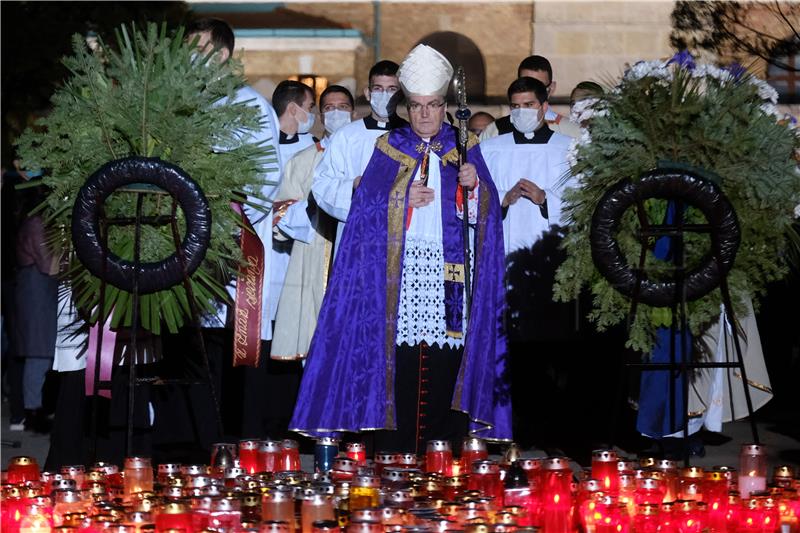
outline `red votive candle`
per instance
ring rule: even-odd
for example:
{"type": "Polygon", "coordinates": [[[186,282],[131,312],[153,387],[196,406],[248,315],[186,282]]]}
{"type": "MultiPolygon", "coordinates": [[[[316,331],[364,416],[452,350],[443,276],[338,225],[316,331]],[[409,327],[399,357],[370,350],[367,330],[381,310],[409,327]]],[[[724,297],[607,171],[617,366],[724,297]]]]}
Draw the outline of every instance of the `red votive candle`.
{"type": "Polygon", "coordinates": [[[358,471],[358,465],[357,461],[348,457],[336,457],[333,463],[333,467],[331,471],[331,477],[334,482],[351,481],[358,471]]]}
{"type": "Polygon", "coordinates": [[[399,457],[397,453],[387,452],[377,452],[374,457],[375,471],[376,475],[382,475],[383,470],[388,467],[392,467],[398,464],[399,457]]]}
{"type": "Polygon", "coordinates": [[[695,467],[685,467],[680,470],[679,480],[678,499],[684,500],[705,501],[703,494],[703,490],[705,473],[702,467],[693,466],[695,467]]]}
{"type": "Polygon", "coordinates": [[[301,465],[299,453],[299,446],[297,441],[290,439],[284,439],[281,443],[278,471],[297,471],[301,470],[301,465]]]}
{"type": "Polygon", "coordinates": [[[699,533],[703,532],[706,526],[705,519],[705,506],[693,500],[680,500],[675,503],[674,511],[679,533],[699,533]]]}
{"type": "Polygon", "coordinates": [[[673,502],[665,502],[661,504],[659,515],[659,533],[680,533],[679,524],[676,515],[673,502]]]}
{"type": "Polygon", "coordinates": [[[417,456],[413,453],[401,453],[398,457],[398,466],[403,468],[412,469],[417,468],[417,456]]]}
{"type": "Polygon", "coordinates": [[[481,460],[473,463],[468,485],[469,489],[479,491],[483,496],[494,498],[495,504],[498,508],[503,506],[503,486],[500,477],[500,470],[499,466],[495,461],[487,460],[481,460]]]}
{"type": "Polygon", "coordinates": [[[40,479],[40,473],[38,465],[34,458],[27,456],[17,456],[11,458],[7,472],[7,484],[19,484],[37,481],[40,479]]]}
{"type": "Polygon", "coordinates": [[[238,452],[239,454],[239,465],[249,474],[253,474],[261,470],[262,463],[259,456],[259,449],[260,445],[259,441],[250,439],[239,440],[238,452]]]}
{"type": "Polygon", "coordinates": [[[618,478],[619,474],[618,469],[618,457],[615,451],[611,450],[595,450],[592,455],[591,477],[600,481],[603,491],[609,494],[616,494],[618,490],[618,478]]]}
{"type": "Polygon", "coordinates": [[[659,529],[659,509],[660,505],[648,504],[645,504],[637,506],[637,511],[633,521],[633,531],[636,533],[658,533],[659,529]]]}
{"type": "Polygon", "coordinates": [[[155,526],[157,532],[164,532],[168,530],[182,530],[186,532],[192,531],[193,524],[192,522],[191,509],[183,503],[177,502],[169,502],[160,508],[155,518],[155,526]]]}
{"type": "Polygon", "coordinates": [[[572,472],[567,458],[561,457],[552,457],[546,459],[543,464],[542,505],[542,533],[563,533],[572,529],[572,497],[571,492],[572,472]]]}
{"type": "Polygon", "coordinates": [[[260,443],[259,450],[259,459],[261,467],[261,471],[266,472],[274,472],[278,470],[278,465],[280,461],[281,448],[280,443],[272,440],[265,440],[260,443]]]}
{"type": "Polygon", "coordinates": [[[346,456],[356,461],[360,465],[366,465],[366,449],[364,443],[346,443],[346,456]]]}
{"type": "Polygon", "coordinates": [[[452,460],[452,450],[449,441],[443,440],[432,440],[427,442],[426,455],[426,461],[425,468],[427,473],[437,473],[441,475],[449,475],[451,470],[452,460]]]}
{"type": "Polygon", "coordinates": [[[483,439],[472,437],[468,437],[463,440],[461,455],[462,463],[463,467],[469,471],[473,462],[475,461],[488,459],[488,451],[486,443],[483,439]]]}

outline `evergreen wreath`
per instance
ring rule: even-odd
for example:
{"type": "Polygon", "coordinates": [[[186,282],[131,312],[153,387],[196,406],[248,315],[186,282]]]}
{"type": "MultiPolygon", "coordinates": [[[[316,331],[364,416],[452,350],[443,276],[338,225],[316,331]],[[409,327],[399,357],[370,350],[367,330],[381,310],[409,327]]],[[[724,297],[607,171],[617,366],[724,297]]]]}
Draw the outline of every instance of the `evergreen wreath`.
{"type": "MultiPolygon", "coordinates": [[[[568,256],[558,270],[553,294],[558,301],[575,300],[584,287],[592,291],[593,308],[588,316],[600,332],[627,319],[631,301],[620,293],[595,269],[589,244],[591,220],[597,204],[607,190],[623,179],[637,180],[646,173],[658,168],[685,168],[716,181],[735,209],[741,229],[741,244],[728,279],[736,314],[741,317],[744,301],[763,293],[767,283],[782,278],[787,272],[788,243],[799,239],[792,225],[795,208],[800,202],[800,177],[797,160],[800,149],[800,135],[793,118],[781,115],[776,108],[777,94],[772,87],[738,67],[723,69],[707,64],[698,64],[685,51],[666,61],[639,62],[629,69],[606,96],[577,103],[581,123],[585,125],[580,138],[574,141],[568,154],[572,185],[565,193],[565,211],[572,224],[563,244],[568,256]]],[[[641,304],[629,328],[627,346],[647,354],[653,350],[656,328],[672,324],[671,309],[641,304]]],[[[687,321],[693,334],[700,335],[719,318],[721,297],[719,288],[688,304],[687,321]]],[[[635,234],[640,226],[633,208],[623,214],[616,241],[629,264],[638,264],[640,246],[635,234]]],[[[691,268],[699,264],[711,248],[709,235],[686,233],[686,265],[691,268]]],[[[651,278],[669,279],[670,263],[654,256],[655,240],[651,240],[644,266],[651,278]]],[[[645,205],[650,224],[663,224],[667,210],[667,200],[649,199],[645,205]]],[[[684,217],[688,223],[699,224],[707,222],[698,209],[688,208],[684,217]]]]}
{"type": "MultiPolygon", "coordinates": [[[[231,202],[246,203],[265,212],[270,206],[260,192],[278,172],[275,146],[253,142],[250,136],[262,128],[264,117],[248,102],[233,102],[237,90],[244,85],[241,63],[232,57],[224,65],[214,60],[217,50],[198,52],[195,40],[187,43],[183,27],[169,33],[165,24],[149,23],[144,31],[124,25],[117,30],[115,50],[102,42],[95,53],[88,49],[81,35],[73,36],[74,55],[62,60],[72,75],[52,98],[52,112],[19,139],[18,149],[25,168],[45,170],[42,181],[51,191],[39,209],[46,223],[52,248],[67,259],[64,280],[71,287],[75,304],[93,324],[100,318],[100,281],[76,259],[70,231],[73,204],[86,179],[106,163],[134,156],[152,158],[177,166],[198,183],[207,198],[212,217],[210,244],[201,266],[189,277],[198,310],[214,313],[215,301],[230,301],[224,288],[242,261],[236,238],[242,225],[240,216],[231,207],[231,202]]],[[[139,325],[159,335],[163,323],[173,333],[190,317],[190,303],[182,284],[141,296],[139,325]]],[[[176,253],[170,226],[141,226],[141,262],[157,262],[176,253]]],[[[112,327],[132,325],[132,295],[107,284],[102,317],[112,316],[112,327]]],[[[133,260],[134,226],[110,226],[108,232],[108,250],[125,260],[133,260]]],[[[106,199],[105,212],[108,217],[131,217],[135,211],[135,195],[121,188],[106,199]]],[[[144,196],[143,217],[170,216],[172,202],[167,195],[155,194],[144,196]]],[[[179,209],[177,213],[180,232],[186,233],[186,215],[179,209]]]]}

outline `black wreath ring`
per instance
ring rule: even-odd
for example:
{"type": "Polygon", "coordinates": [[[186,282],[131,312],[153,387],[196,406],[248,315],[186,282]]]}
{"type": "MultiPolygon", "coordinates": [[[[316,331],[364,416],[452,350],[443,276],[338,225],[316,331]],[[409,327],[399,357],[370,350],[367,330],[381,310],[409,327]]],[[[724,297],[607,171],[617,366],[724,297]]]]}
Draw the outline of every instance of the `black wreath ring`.
{"type": "MultiPolygon", "coordinates": [[[[732,268],[740,241],[740,230],[734,208],[720,189],[714,182],[685,170],[671,169],[658,169],[645,174],[637,182],[624,178],[604,194],[593,213],[590,235],[592,256],[595,266],[614,288],[624,295],[633,298],[636,289],[637,275],[622,253],[615,237],[625,211],[640,202],[650,198],[679,200],[700,210],[711,228],[712,249],[707,252],[696,267],[688,272],[683,280],[687,302],[699,299],[719,286],[721,276],[726,274],[732,268]]],[[[676,294],[676,281],[652,281],[642,273],[638,295],[638,301],[651,306],[663,307],[672,305],[676,294]]]]}
{"type": "Polygon", "coordinates": [[[129,157],[112,161],[104,165],[89,177],[78,193],[72,212],[72,240],[77,257],[91,274],[124,291],[133,292],[134,263],[123,259],[104,247],[100,237],[100,214],[105,200],[118,188],[137,183],[152,184],[166,191],[175,199],[184,213],[186,224],[186,232],[180,246],[180,251],[158,262],[140,263],[138,267],[138,290],[142,295],[170,288],[182,282],[185,277],[180,255],[185,259],[186,275],[191,275],[200,265],[204,258],[210,241],[211,227],[211,212],[207,201],[199,185],[180,168],[157,158],[129,157]]]}

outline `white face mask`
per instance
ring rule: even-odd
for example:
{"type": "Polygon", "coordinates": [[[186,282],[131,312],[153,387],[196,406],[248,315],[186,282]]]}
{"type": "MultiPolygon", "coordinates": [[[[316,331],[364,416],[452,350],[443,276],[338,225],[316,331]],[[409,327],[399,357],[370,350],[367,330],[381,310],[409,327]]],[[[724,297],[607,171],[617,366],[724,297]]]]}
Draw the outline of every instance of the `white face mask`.
{"type": "Polygon", "coordinates": [[[351,114],[347,111],[337,109],[333,109],[324,113],[324,128],[329,135],[332,135],[342,127],[351,122],[351,114]]]}
{"type": "Polygon", "coordinates": [[[533,133],[540,124],[539,109],[521,108],[516,108],[511,111],[511,122],[515,129],[521,133],[526,134],[533,133]]]}
{"type": "Polygon", "coordinates": [[[303,111],[306,115],[306,119],[302,122],[298,122],[298,134],[304,134],[309,132],[313,126],[315,122],[315,114],[304,110],[303,111]]]}
{"type": "Polygon", "coordinates": [[[394,112],[397,104],[393,102],[390,105],[390,101],[396,92],[381,91],[383,92],[374,91],[370,93],[370,105],[373,112],[378,116],[382,118],[389,118],[394,112]]]}

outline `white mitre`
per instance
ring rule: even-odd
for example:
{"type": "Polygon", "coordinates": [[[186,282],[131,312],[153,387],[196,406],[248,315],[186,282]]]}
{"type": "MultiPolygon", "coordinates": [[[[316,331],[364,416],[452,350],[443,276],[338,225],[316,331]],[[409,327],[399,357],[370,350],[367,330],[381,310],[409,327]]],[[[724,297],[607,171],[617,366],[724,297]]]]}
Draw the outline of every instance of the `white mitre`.
{"type": "Polygon", "coordinates": [[[433,48],[423,44],[418,44],[404,59],[398,71],[398,79],[406,97],[411,96],[446,96],[453,73],[453,68],[449,61],[439,52],[433,48]]]}

